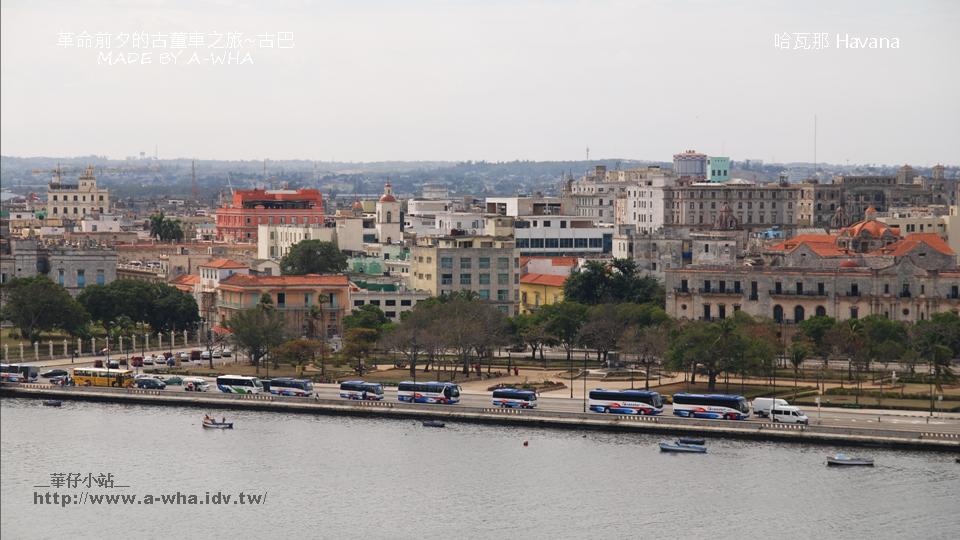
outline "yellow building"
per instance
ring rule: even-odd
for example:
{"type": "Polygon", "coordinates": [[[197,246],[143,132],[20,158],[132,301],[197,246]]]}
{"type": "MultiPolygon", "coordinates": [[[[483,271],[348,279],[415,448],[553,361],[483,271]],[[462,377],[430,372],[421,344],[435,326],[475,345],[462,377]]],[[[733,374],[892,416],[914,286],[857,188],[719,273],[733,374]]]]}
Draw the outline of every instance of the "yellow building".
{"type": "Polygon", "coordinates": [[[520,277],[520,290],[521,298],[520,313],[529,313],[544,305],[558,303],[563,300],[563,286],[568,276],[560,275],[529,273],[520,277]]]}

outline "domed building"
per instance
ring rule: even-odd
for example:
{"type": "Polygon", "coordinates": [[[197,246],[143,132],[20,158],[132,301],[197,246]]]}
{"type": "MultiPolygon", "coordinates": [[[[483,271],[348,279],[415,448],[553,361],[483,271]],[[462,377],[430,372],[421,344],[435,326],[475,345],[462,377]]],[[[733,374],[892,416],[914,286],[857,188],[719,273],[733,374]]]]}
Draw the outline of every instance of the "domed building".
{"type": "Polygon", "coordinates": [[[854,253],[866,253],[873,252],[895,243],[901,239],[899,228],[892,227],[876,219],[876,210],[872,206],[867,209],[863,220],[840,230],[836,240],[836,246],[842,250],[854,253]]]}

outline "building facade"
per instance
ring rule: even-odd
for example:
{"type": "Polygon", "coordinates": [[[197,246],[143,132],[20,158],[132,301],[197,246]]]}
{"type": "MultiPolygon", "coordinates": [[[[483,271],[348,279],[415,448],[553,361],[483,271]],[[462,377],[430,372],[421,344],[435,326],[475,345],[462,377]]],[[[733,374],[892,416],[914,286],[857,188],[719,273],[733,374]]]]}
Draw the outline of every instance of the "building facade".
{"type": "Polygon", "coordinates": [[[512,239],[486,236],[447,236],[418,238],[411,252],[411,267],[409,281],[411,289],[427,292],[434,296],[461,291],[473,291],[483,300],[489,301],[501,311],[509,315],[516,315],[519,298],[519,284],[520,272],[519,253],[512,239]]]}
{"type": "Polygon", "coordinates": [[[318,225],[323,223],[324,213],[322,195],[317,189],[282,190],[271,190],[255,189],[253,190],[236,190],[232,196],[231,203],[218,209],[216,213],[217,240],[229,242],[256,242],[258,237],[258,225],[318,225]]]}
{"type": "Polygon", "coordinates": [[[48,185],[47,196],[46,213],[48,217],[57,217],[78,220],[89,214],[104,214],[110,212],[110,201],[108,189],[98,187],[92,166],[88,166],[85,173],[79,177],[77,183],[70,183],[64,182],[59,175],[48,185]]]}

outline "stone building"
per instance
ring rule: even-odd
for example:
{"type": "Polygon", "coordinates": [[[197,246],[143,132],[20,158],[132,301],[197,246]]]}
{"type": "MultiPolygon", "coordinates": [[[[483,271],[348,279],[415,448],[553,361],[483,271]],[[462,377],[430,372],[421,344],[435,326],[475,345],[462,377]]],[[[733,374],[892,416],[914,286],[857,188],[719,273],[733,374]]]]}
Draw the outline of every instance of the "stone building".
{"type": "Polygon", "coordinates": [[[5,246],[5,251],[0,258],[0,283],[5,283],[13,278],[21,278],[45,275],[53,281],[66,288],[75,297],[88,285],[105,285],[117,279],[117,252],[113,249],[96,245],[43,244],[34,239],[12,239],[5,246]]]}
{"type": "Polygon", "coordinates": [[[77,183],[68,183],[63,181],[61,176],[57,175],[48,187],[46,208],[48,217],[57,217],[78,220],[90,214],[104,214],[110,212],[110,204],[109,191],[104,188],[98,188],[92,166],[88,166],[85,173],[79,177],[77,183]]]}

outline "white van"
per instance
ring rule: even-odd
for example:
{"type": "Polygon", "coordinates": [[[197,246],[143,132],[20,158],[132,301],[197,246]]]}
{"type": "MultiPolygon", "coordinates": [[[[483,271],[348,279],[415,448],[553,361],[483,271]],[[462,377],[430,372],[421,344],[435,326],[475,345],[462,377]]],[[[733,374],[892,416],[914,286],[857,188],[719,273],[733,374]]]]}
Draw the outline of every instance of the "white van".
{"type": "Polygon", "coordinates": [[[754,414],[764,417],[769,417],[771,409],[778,407],[789,406],[786,400],[766,397],[758,397],[753,400],[752,405],[754,414]]]}
{"type": "Polygon", "coordinates": [[[775,422],[792,423],[804,424],[805,425],[809,423],[808,417],[796,406],[778,406],[770,411],[771,420],[775,422]]]}

